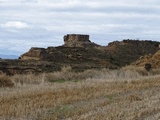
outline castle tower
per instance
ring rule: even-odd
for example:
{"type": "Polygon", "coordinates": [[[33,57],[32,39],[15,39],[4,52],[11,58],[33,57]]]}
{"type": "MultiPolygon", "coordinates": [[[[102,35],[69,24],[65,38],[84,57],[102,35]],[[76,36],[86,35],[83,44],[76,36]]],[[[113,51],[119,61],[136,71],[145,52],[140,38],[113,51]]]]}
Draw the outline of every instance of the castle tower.
{"type": "Polygon", "coordinates": [[[64,46],[67,47],[84,47],[91,46],[95,43],[92,43],[89,39],[89,35],[77,34],[68,34],[64,36],[64,46]]]}
{"type": "Polygon", "coordinates": [[[88,41],[89,43],[89,35],[75,34],[68,34],[64,36],[64,41],[67,42],[69,41],[72,42],[70,41],[75,42],[76,41],[77,42],[81,42],[79,41],[84,42],[88,41]]]}

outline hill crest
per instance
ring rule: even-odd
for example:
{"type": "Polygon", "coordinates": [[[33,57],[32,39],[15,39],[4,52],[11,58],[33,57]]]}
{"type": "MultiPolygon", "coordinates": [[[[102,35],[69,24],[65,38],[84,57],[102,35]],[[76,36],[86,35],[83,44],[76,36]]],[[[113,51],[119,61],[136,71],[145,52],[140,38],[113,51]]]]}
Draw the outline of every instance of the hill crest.
{"type": "Polygon", "coordinates": [[[3,69],[5,64],[7,64],[7,68],[0,70],[4,72],[7,71],[11,73],[16,73],[21,72],[26,70],[28,73],[28,71],[45,72],[50,72],[61,69],[61,67],[69,65],[70,66],[75,70],[78,71],[95,68],[103,68],[116,69],[124,66],[129,65],[137,60],[142,56],[144,56],[150,54],[154,54],[159,50],[159,46],[160,42],[143,40],[131,40],[129,39],[121,41],[115,41],[110,43],[106,46],[101,46],[94,43],[89,40],[89,35],[69,34],[65,36],[64,37],[64,45],[55,47],[42,48],[32,47],[30,50],[19,57],[19,60],[12,62],[14,61],[8,61],[10,62],[4,61],[2,63],[3,67],[3,69]]]}

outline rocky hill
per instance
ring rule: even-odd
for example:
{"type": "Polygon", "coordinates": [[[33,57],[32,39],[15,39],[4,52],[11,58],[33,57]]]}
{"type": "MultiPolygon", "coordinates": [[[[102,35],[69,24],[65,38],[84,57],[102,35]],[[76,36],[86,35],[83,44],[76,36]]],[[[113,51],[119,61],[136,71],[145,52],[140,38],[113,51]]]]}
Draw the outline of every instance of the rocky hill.
{"type": "Polygon", "coordinates": [[[32,48],[26,53],[20,56],[20,59],[25,60],[29,59],[36,60],[45,60],[59,61],[63,61],[67,59],[68,57],[69,59],[71,58],[77,54],[77,59],[81,56],[85,57],[85,53],[84,53],[86,49],[89,50],[93,49],[94,52],[94,48],[99,46],[101,46],[91,42],[89,39],[89,35],[69,34],[64,36],[64,45],[57,47],[48,47],[47,49],[43,48],[38,48],[34,47],[32,48]],[[81,53],[82,51],[82,55],[81,53]]]}
{"type": "Polygon", "coordinates": [[[142,41],[136,40],[129,40],[117,41],[109,43],[107,46],[101,46],[95,43],[91,42],[90,38],[89,40],[89,35],[69,34],[64,36],[64,45],[56,47],[40,48],[32,47],[30,50],[19,57],[19,60],[13,60],[15,61],[9,60],[1,60],[0,63],[1,68],[0,70],[9,74],[21,73],[32,72],[49,72],[53,71],[58,70],[63,66],[70,65],[74,70],[79,71],[92,68],[103,68],[116,69],[130,64],[134,62],[142,56],[156,53],[159,49],[159,42],[143,40],[142,41]]]}
{"type": "Polygon", "coordinates": [[[133,62],[134,62],[142,56],[150,54],[154,54],[155,53],[159,50],[159,46],[160,42],[153,41],[147,40],[134,40],[126,39],[128,40],[124,40],[120,42],[121,41],[116,41],[108,44],[107,48],[106,46],[106,51],[109,52],[112,59],[112,63],[117,65],[118,66],[123,66],[131,64],[133,62]]]}

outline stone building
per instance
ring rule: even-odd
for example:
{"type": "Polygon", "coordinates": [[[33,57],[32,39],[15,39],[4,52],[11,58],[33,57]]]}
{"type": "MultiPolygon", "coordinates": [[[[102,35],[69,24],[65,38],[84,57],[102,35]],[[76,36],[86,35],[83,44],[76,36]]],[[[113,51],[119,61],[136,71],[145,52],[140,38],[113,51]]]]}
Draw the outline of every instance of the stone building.
{"type": "Polygon", "coordinates": [[[79,42],[77,41],[81,42],[79,41],[83,42],[86,41],[90,42],[89,39],[89,35],[75,34],[68,34],[64,36],[64,41],[66,42],[73,41],[71,42],[75,41],[79,42]]]}
{"type": "Polygon", "coordinates": [[[89,35],[77,34],[68,34],[64,36],[64,46],[67,47],[90,47],[99,46],[97,44],[93,43],[89,40],[89,35]]]}

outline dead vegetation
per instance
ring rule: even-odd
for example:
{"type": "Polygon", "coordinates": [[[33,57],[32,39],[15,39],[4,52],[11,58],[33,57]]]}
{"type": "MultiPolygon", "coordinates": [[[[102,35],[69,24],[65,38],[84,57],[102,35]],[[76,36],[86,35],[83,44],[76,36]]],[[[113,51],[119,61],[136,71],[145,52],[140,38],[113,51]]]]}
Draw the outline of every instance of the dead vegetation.
{"type": "Polygon", "coordinates": [[[1,73],[0,74],[0,87],[13,87],[14,85],[10,78],[8,77],[10,76],[5,75],[7,74],[1,73]]]}
{"type": "Polygon", "coordinates": [[[73,71],[70,66],[66,67],[64,66],[60,72],[49,73],[38,75],[31,74],[25,75],[16,75],[11,77],[7,77],[14,83],[14,87],[8,88],[4,87],[0,88],[0,119],[25,120],[55,120],[64,119],[69,120],[73,119],[78,120],[82,120],[86,119],[89,120],[93,119],[98,120],[100,119],[103,120],[155,120],[160,119],[160,101],[159,103],[160,95],[160,75],[157,75],[150,73],[143,68],[125,68],[118,70],[110,70],[106,69],[98,70],[88,70],[83,72],[77,73],[73,71]]]}

